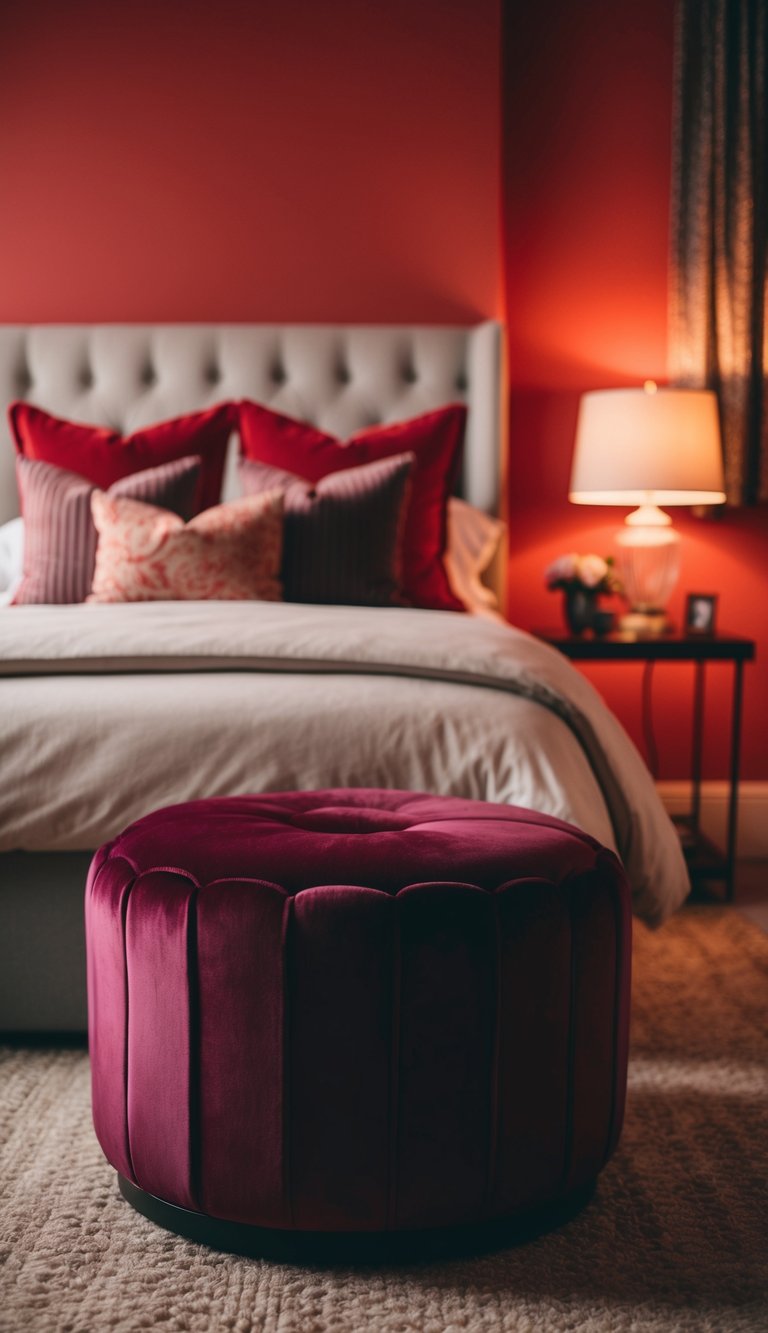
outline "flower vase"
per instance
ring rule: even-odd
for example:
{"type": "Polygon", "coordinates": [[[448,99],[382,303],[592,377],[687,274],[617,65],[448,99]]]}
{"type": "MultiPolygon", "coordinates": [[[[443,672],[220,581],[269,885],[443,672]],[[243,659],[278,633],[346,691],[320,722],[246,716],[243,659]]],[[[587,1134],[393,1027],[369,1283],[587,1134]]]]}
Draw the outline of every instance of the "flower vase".
{"type": "Polygon", "coordinates": [[[568,628],[573,635],[578,635],[589,629],[593,628],[596,613],[598,609],[598,595],[594,590],[581,587],[572,587],[565,590],[564,603],[564,616],[568,628]]]}

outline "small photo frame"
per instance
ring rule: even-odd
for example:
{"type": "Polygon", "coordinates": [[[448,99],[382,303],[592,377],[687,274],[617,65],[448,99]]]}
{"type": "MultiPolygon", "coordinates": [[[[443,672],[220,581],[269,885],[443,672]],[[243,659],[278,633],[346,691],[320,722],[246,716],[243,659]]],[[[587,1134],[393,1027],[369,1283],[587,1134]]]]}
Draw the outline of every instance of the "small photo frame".
{"type": "Polygon", "coordinates": [[[702,636],[713,636],[716,631],[717,607],[718,598],[717,594],[691,593],[686,596],[685,623],[685,631],[687,635],[702,636]]]}

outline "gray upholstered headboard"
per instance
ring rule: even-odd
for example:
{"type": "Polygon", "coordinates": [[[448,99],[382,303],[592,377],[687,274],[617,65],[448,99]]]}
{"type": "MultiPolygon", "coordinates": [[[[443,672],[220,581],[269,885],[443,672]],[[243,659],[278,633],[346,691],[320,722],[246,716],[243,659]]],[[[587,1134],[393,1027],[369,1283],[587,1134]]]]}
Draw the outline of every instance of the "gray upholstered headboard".
{"type": "Polygon", "coordinates": [[[226,399],[249,397],[342,436],[373,423],[403,419],[452,401],[466,401],[470,409],[461,491],[470,502],[489,512],[498,513],[501,499],[501,327],[491,321],[468,327],[273,325],[76,325],[0,326],[0,393],[2,400],[0,451],[0,523],[18,514],[13,449],[4,410],[13,399],[26,398],[57,415],[126,431],[226,399]]]}

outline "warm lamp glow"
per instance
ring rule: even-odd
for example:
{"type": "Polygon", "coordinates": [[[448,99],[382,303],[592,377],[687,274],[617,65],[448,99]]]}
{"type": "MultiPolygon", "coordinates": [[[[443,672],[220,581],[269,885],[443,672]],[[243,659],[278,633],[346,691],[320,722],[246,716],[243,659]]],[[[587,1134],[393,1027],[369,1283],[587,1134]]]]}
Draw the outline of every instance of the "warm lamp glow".
{"type": "Polygon", "coordinates": [[[619,548],[619,570],[632,613],[622,620],[622,627],[640,633],[661,633],[667,625],[665,609],[680,572],[680,539],[660,505],[712,505],[725,500],[723,467],[717,399],[711,391],[661,389],[651,380],[641,388],[596,391],[583,395],[580,405],[569,496],[572,503],[637,506],[616,538],[619,548]]]}
{"type": "Polygon", "coordinates": [[[584,394],[581,400],[569,494],[570,501],[580,504],[621,505],[693,505],[722,503],[725,499],[721,444],[716,394],[709,391],[659,388],[650,380],[644,388],[604,390],[584,394]]]}

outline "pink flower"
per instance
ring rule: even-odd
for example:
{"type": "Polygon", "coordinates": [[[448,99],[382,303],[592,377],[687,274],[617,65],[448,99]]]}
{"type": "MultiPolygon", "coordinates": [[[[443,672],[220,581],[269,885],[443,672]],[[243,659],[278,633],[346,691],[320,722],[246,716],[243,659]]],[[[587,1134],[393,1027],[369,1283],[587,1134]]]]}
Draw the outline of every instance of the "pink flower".
{"type": "Polygon", "coordinates": [[[576,578],[579,561],[578,553],[568,553],[558,558],[548,566],[545,572],[545,581],[548,587],[553,587],[561,583],[567,582],[576,578]]]}
{"type": "Polygon", "coordinates": [[[576,577],[588,588],[593,588],[602,582],[608,572],[608,566],[605,560],[597,554],[589,553],[578,558],[576,577]]]}
{"type": "Polygon", "coordinates": [[[600,595],[622,592],[621,584],[614,571],[612,556],[605,559],[595,553],[581,555],[572,552],[563,555],[549,565],[545,571],[545,581],[549,590],[568,590],[577,588],[600,595]]]}

